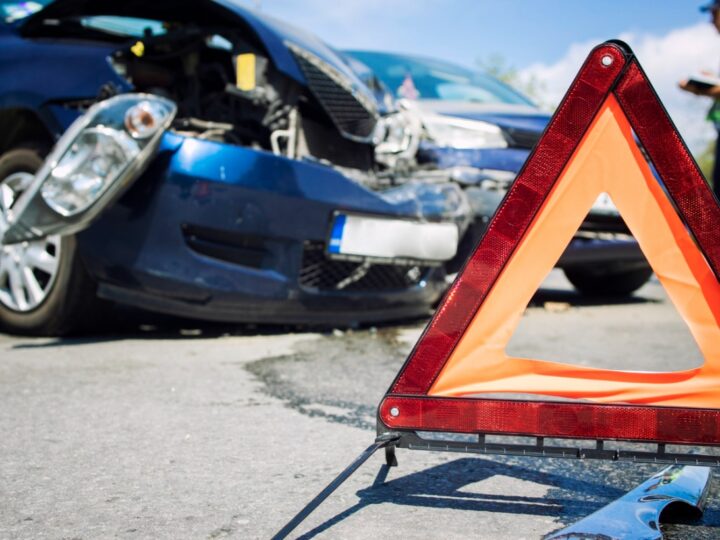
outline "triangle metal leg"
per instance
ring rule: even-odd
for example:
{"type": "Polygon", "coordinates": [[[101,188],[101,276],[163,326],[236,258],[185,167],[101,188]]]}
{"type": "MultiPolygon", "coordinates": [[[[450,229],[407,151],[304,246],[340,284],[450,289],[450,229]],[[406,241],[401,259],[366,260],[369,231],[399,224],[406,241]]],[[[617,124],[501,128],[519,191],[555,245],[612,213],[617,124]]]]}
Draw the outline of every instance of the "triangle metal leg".
{"type": "MultiPolygon", "coordinates": [[[[326,487],[313,499],[274,536],[272,540],[280,540],[286,538],[296,528],[323,502],[378,450],[382,448],[389,448],[398,438],[396,435],[391,437],[379,438],[370,446],[365,450],[326,487]]],[[[394,451],[391,454],[394,459],[394,451]]]]}

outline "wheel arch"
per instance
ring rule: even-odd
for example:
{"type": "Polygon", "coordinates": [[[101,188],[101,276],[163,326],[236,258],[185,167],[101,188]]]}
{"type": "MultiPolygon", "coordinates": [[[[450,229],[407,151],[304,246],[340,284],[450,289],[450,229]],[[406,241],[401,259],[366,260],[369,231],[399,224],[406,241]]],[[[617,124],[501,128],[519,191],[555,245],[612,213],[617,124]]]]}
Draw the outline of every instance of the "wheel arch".
{"type": "Polygon", "coordinates": [[[26,144],[41,144],[49,148],[55,143],[55,137],[52,130],[36,111],[24,107],[0,108],[0,155],[13,148],[26,144]]]}

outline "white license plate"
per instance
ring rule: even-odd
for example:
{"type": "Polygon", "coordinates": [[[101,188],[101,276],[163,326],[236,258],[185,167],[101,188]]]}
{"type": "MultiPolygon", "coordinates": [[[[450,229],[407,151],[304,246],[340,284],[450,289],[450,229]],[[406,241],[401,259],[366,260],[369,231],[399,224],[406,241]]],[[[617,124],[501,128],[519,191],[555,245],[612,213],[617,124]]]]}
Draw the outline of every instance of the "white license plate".
{"type": "Polygon", "coordinates": [[[435,261],[448,261],[456,255],[459,239],[458,227],[452,223],[432,223],[346,214],[337,214],[334,219],[328,249],[329,254],[347,255],[374,258],[405,259],[435,261]]]}

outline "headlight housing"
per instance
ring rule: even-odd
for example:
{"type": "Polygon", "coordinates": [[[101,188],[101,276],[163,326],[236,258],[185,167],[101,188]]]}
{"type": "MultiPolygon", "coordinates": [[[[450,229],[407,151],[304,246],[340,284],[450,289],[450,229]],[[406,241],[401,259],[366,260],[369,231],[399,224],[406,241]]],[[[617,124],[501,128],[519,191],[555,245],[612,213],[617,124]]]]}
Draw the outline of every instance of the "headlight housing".
{"type": "Polygon", "coordinates": [[[143,171],[157,150],[163,133],[170,125],[176,114],[176,105],[171,101],[158,96],[146,94],[123,94],[96,104],[72,125],[59,141],[28,189],[20,196],[9,215],[7,228],[2,237],[2,243],[15,243],[39,238],[52,234],[70,234],[86,228],[100,212],[119,197],[143,171]]]}
{"type": "Polygon", "coordinates": [[[489,148],[507,148],[508,144],[500,128],[496,125],[481,121],[461,119],[443,115],[429,114],[423,116],[422,121],[427,135],[430,140],[439,146],[460,149],[489,148]]]}
{"type": "Polygon", "coordinates": [[[102,126],[84,129],[53,169],[41,188],[42,197],[48,206],[60,215],[67,217],[76,215],[90,207],[137,156],[140,151],[139,145],[126,133],[102,126]]]}

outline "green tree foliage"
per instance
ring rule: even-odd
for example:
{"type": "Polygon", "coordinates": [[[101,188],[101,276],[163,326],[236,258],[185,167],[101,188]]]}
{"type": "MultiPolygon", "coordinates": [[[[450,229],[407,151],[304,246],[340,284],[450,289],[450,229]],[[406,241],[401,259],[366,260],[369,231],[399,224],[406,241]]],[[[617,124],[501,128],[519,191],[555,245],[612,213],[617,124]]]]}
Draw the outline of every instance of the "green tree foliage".
{"type": "Polygon", "coordinates": [[[511,65],[503,55],[498,53],[493,53],[483,58],[479,58],[476,63],[481,70],[513,87],[530,98],[538,104],[545,107],[555,108],[556,104],[551,104],[547,102],[546,95],[546,88],[544,84],[534,76],[527,78],[521,77],[519,71],[515,66],[511,65]]]}
{"type": "Polygon", "coordinates": [[[710,141],[707,146],[700,154],[695,156],[695,157],[702,172],[708,182],[712,183],[712,174],[714,163],[716,141],[710,141]]]}

